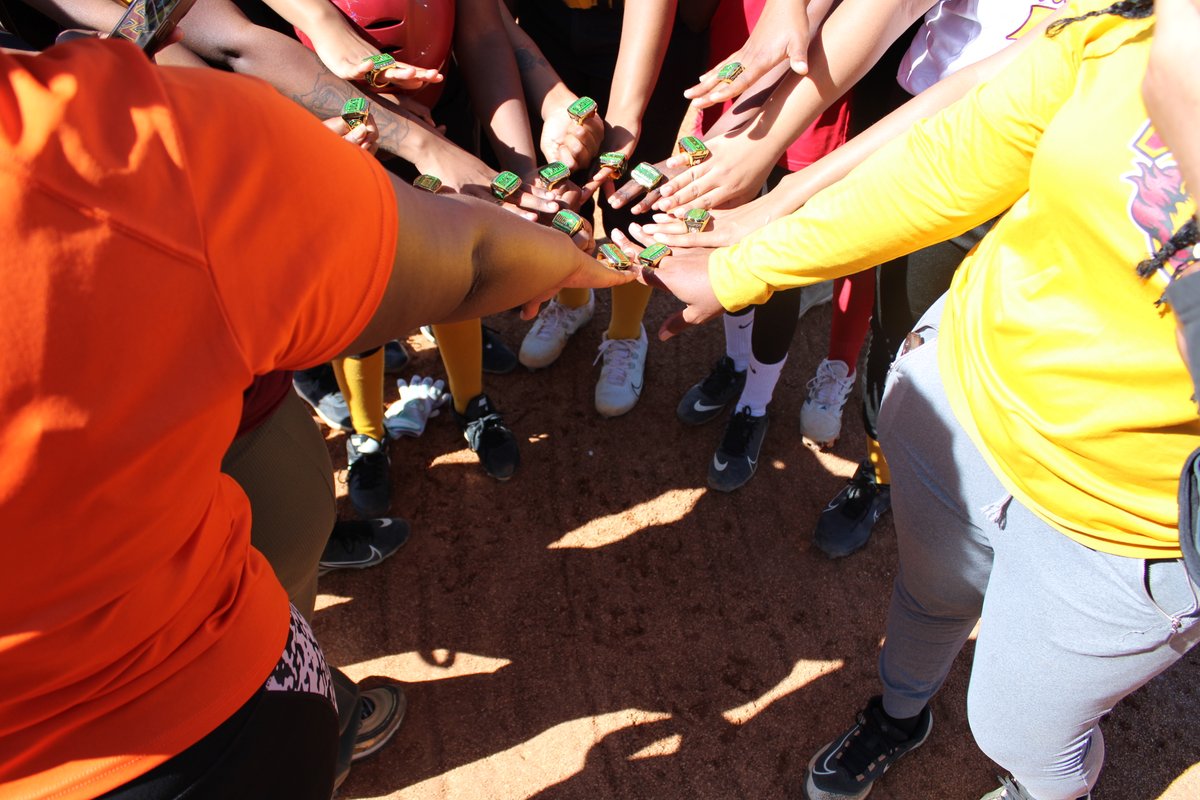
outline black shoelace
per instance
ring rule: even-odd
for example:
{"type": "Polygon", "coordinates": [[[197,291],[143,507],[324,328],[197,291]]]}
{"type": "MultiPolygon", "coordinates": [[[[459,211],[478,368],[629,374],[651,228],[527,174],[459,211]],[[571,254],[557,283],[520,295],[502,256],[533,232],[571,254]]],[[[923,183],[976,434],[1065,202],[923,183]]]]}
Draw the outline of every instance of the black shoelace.
{"type": "Polygon", "coordinates": [[[706,395],[712,397],[721,397],[735,385],[738,379],[738,374],[731,359],[727,357],[723,357],[701,384],[701,391],[706,395]]]}
{"type": "Polygon", "coordinates": [[[858,714],[859,731],[849,737],[843,746],[840,761],[843,767],[852,775],[863,775],[870,764],[879,760],[881,756],[890,756],[896,749],[910,738],[883,718],[881,709],[874,707],[870,707],[858,714]]]}
{"type": "Polygon", "coordinates": [[[746,452],[756,427],[758,418],[752,417],[750,409],[747,405],[731,417],[721,448],[727,453],[734,456],[743,456],[746,452]]]}

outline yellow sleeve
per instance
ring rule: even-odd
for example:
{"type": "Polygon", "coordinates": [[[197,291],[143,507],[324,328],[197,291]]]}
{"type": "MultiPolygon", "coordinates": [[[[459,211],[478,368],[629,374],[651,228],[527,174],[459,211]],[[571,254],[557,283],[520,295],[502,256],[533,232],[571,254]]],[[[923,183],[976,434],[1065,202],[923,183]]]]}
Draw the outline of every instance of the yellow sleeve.
{"type": "Polygon", "coordinates": [[[775,290],[806,285],[860,271],[955,236],[1003,212],[1028,190],[1030,162],[1044,129],[1073,90],[1085,38],[1096,26],[1077,23],[1034,43],[1004,71],[952,105],[873,154],[842,180],[817,194],[800,210],[759,230],[736,245],[713,252],[708,271],[716,296],[727,310],[735,310],[765,301],[775,290]]]}

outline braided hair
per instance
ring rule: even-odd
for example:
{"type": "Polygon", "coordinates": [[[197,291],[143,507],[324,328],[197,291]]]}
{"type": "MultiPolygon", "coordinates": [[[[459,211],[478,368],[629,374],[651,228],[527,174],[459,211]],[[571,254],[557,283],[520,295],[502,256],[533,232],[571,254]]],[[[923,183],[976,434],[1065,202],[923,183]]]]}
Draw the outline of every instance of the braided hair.
{"type": "Polygon", "coordinates": [[[1154,12],[1153,0],[1120,0],[1105,8],[1091,11],[1075,17],[1066,18],[1056,21],[1047,28],[1047,36],[1054,37],[1066,26],[1085,19],[1105,15],[1114,15],[1129,19],[1142,19],[1152,16],[1154,12]]]}
{"type": "MultiPolygon", "coordinates": [[[[1135,269],[1141,278],[1147,278],[1157,270],[1165,269],[1179,251],[1191,248],[1195,248],[1200,238],[1196,219],[1192,218],[1182,225],[1151,257],[1140,262],[1135,269]]],[[[1089,18],[1106,15],[1114,15],[1129,19],[1146,19],[1154,14],[1153,0],[1120,0],[1105,8],[1096,10],[1074,17],[1058,20],[1047,28],[1047,36],[1053,37],[1068,25],[1089,18]]],[[[1188,264],[1196,261],[1199,256],[1194,255],[1178,263],[1172,272],[1172,277],[1188,264]]]]}

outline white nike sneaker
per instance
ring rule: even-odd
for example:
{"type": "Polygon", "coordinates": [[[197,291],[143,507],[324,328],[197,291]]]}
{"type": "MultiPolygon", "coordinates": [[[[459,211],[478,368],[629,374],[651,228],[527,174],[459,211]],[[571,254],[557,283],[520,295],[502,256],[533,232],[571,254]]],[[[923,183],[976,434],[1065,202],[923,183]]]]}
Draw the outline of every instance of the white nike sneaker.
{"type": "Polygon", "coordinates": [[[643,387],[645,364],[648,346],[648,340],[645,328],[641,327],[639,339],[609,339],[606,332],[594,364],[603,358],[603,365],[595,390],[595,407],[600,414],[606,417],[614,417],[627,413],[636,405],[643,387]]]}
{"type": "Polygon", "coordinates": [[[818,367],[815,377],[807,383],[808,393],[801,410],[801,432],[805,439],[821,449],[831,447],[840,436],[843,408],[853,386],[855,375],[844,362],[824,359],[818,367]]]}
{"type": "Polygon", "coordinates": [[[530,369],[544,368],[553,363],[562,353],[570,336],[593,318],[595,304],[593,292],[589,292],[587,304],[577,308],[568,308],[558,303],[557,299],[552,300],[542,309],[533,325],[524,338],[519,351],[519,362],[530,369]]]}

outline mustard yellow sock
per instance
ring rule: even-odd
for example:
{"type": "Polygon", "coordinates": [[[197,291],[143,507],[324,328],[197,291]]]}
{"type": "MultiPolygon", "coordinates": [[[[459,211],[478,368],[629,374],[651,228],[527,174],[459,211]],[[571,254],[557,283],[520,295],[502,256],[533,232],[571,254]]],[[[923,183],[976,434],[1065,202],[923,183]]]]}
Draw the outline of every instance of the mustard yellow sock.
{"type": "Polygon", "coordinates": [[[874,467],[876,484],[880,486],[885,486],[890,485],[890,471],[878,440],[868,437],[867,442],[869,460],[874,467]]]}
{"type": "Polygon", "coordinates": [[[382,347],[364,357],[336,359],[332,362],[336,378],[350,411],[353,426],[356,433],[366,435],[380,441],[385,439],[383,394],[385,355],[382,347]]]}
{"type": "Polygon", "coordinates": [[[447,373],[447,378],[456,411],[461,414],[465,413],[469,402],[483,391],[482,362],[482,329],[480,320],[476,319],[463,322],[433,326],[440,354],[447,373]]]}
{"type": "Polygon", "coordinates": [[[611,318],[607,333],[609,339],[638,339],[641,334],[642,319],[652,291],[650,287],[634,282],[615,287],[612,291],[612,309],[611,318]]]}
{"type": "Polygon", "coordinates": [[[590,297],[590,289],[561,289],[557,296],[558,303],[564,307],[573,309],[582,307],[587,304],[590,297]]]}

